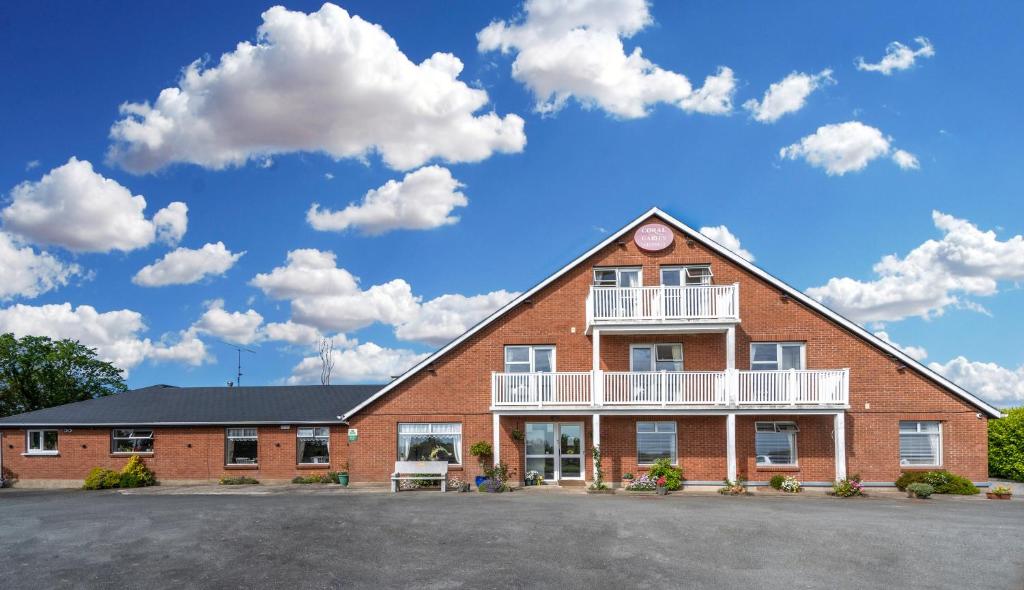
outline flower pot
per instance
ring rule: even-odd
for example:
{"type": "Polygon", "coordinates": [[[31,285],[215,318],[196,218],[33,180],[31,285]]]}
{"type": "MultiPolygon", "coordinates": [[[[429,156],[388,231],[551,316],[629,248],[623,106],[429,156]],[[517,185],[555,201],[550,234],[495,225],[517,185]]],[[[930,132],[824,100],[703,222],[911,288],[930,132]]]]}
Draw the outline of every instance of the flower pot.
{"type": "Polygon", "coordinates": [[[991,492],[986,492],[986,497],[989,499],[1005,500],[1009,500],[1012,498],[1012,494],[999,494],[991,492]]]}
{"type": "Polygon", "coordinates": [[[484,475],[479,475],[475,477],[475,485],[479,488],[481,484],[488,479],[488,477],[484,475]]]}
{"type": "Polygon", "coordinates": [[[349,483],[349,473],[339,473],[337,477],[339,484],[344,487],[347,487],[349,483]]]}
{"type": "Polygon", "coordinates": [[[668,491],[666,486],[658,486],[657,485],[656,490],[657,495],[667,495],[668,491]]]}

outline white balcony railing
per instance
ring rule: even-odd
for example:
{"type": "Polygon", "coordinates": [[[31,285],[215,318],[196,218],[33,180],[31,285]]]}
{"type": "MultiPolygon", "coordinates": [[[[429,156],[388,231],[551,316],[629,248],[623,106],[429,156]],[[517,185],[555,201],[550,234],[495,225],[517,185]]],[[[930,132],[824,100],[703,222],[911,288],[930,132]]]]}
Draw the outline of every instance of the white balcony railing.
{"type": "Polygon", "coordinates": [[[586,302],[588,320],[593,323],[718,321],[739,321],[739,284],[728,285],[683,286],[609,287],[592,286],[586,302]]]}
{"type": "Polygon", "coordinates": [[[492,373],[492,406],[524,408],[579,407],[623,408],[630,407],[699,407],[722,408],[733,407],[758,408],[847,406],[849,402],[849,369],[831,370],[742,371],[616,372],[492,373]]]}

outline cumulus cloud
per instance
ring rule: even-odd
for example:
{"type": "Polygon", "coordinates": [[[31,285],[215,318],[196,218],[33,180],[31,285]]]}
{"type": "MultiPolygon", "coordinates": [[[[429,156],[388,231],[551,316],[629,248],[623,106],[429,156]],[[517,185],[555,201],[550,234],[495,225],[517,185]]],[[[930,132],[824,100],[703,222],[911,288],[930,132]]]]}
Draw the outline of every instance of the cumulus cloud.
{"type": "Polygon", "coordinates": [[[442,295],[423,304],[416,315],[410,320],[396,327],[395,336],[402,340],[420,341],[437,346],[447,343],[462,334],[474,325],[519,295],[519,293],[498,290],[490,293],[468,297],[463,295],[455,294],[442,295]]]}
{"type": "Polygon", "coordinates": [[[877,63],[867,63],[862,57],[858,57],[855,62],[858,70],[879,72],[886,76],[891,75],[893,71],[908,69],[914,65],[918,57],[929,58],[935,55],[934,47],[927,38],[922,36],[914,39],[919,47],[915,50],[899,42],[895,41],[888,45],[884,57],[877,63]]]}
{"type": "Polygon", "coordinates": [[[997,406],[1006,408],[1018,406],[1024,403],[1024,365],[1012,370],[994,363],[971,361],[961,355],[944,364],[935,362],[928,364],[931,369],[976,395],[990,401],[997,406]]]}
{"type": "Polygon", "coordinates": [[[357,279],[345,269],[337,267],[335,253],[328,251],[322,251],[314,249],[298,249],[288,252],[285,265],[274,269],[269,273],[258,274],[250,281],[250,285],[256,287],[273,299],[293,299],[302,297],[354,292],[359,289],[357,279]]]}
{"type": "Polygon", "coordinates": [[[324,152],[336,158],[363,158],[376,151],[392,169],[411,169],[437,157],[450,162],[477,162],[497,152],[521,152],[525,144],[524,120],[515,114],[477,113],[489,103],[488,93],[458,79],[464,64],[451,53],[436,53],[418,64],[409,60],[386,30],[328,2],[316,12],[307,14],[276,6],[263,13],[254,44],[244,40],[211,67],[198,60],[186,68],[177,86],[162,90],[154,103],[126,103],[120,107],[124,118],[114,124],[110,132],[113,143],[108,154],[110,160],[135,173],[150,172],[177,161],[218,169],[289,152],[324,152]]]}
{"type": "Polygon", "coordinates": [[[140,269],[132,279],[133,283],[141,286],[150,287],[191,284],[199,281],[208,276],[218,276],[226,273],[245,252],[231,253],[222,242],[205,244],[201,249],[178,248],[155,262],[140,269]]]}
{"type": "MultiPolygon", "coordinates": [[[[318,342],[322,336],[321,332],[314,327],[295,323],[290,320],[289,321],[277,323],[268,323],[265,327],[265,333],[268,340],[281,341],[291,344],[311,346],[318,342]]],[[[339,337],[344,341],[344,336],[339,337]]]]}
{"type": "Polygon", "coordinates": [[[230,312],[224,309],[224,301],[220,298],[207,303],[207,309],[192,327],[197,333],[209,334],[226,341],[237,344],[246,345],[251,344],[261,339],[263,335],[260,329],[263,322],[263,316],[251,308],[244,312],[230,312]]]}
{"type": "Polygon", "coordinates": [[[626,119],[644,117],[652,105],[666,103],[688,111],[712,114],[724,114],[731,111],[735,84],[732,70],[722,67],[696,92],[684,75],[661,68],[643,56],[642,48],[636,47],[628,55],[622,42],[653,23],[646,0],[526,0],[522,19],[495,21],[477,33],[478,51],[516,52],[512,68],[513,78],[529,87],[536,100],[535,109],[541,113],[555,113],[573,97],[585,108],[599,108],[614,116],[626,119]]]}
{"type": "Polygon", "coordinates": [[[816,90],[826,85],[835,83],[831,69],[826,69],[817,74],[812,74],[793,72],[782,80],[771,84],[761,101],[750,99],[743,104],[744,108],[749,111],[755,120],[764,123],[773,123],[786,114],[798,111],[805,106],[807,97],[816,90]]]}
{"type": "Polygon", "coordinates": [[[209,359],[204,343],[190,330],[182,331],[175,337],[168,335],[156,341],[139,336],[146,328],[141,313],[128,309],[100,312],[90,305],[73,306],[69,303],[37,306],[18,304],[0,310],[0,332],[12,332],[18,336],[31,335],[44,336],[56,339],[71,339],[96,349],[99,357],[127,371],[135,367],[145,360],[156,362],[177,362],[198,366],[209,359]]]}
{"type": "MultiPolygon", "coordinates": [[[[408,350],[385,348],[373,343],[368,342],[333,351],[334,367],[332,373],[332,382],[388,382],[390,378],[401,374],[429,355],[408,350]]],[[[292,374],[286,381],[290,384],[319,383],[321,374],[321,359],[317,356],[310,356],[301,360],[292,370],[292,374]]]]}
{"type": "Polygon", "coordinates": [[[321,210],[319,204],[314,203],[307,213],[307,220],[314,229],[325,231],[342,231],[349,228],[360,228],[365,234],[376,235],[399,229],[430,229],[457,223],[459,218],[452,214],[456,207],[465,207],[468,203],[466,196],[459,190],[464,186],[454,178],[449,170],[435,165],[422,168],[409,173],[400,181],[390,180],[382,186],[367,192],[360,203],[352,203],[341,211],[321,210]]]}
{"type": "Polygon", "coordinates": [[[126,187],[95,172],[90,162],[71,157],[67,163],[50,171],[37,182],[25,181],[11,190],[11,204],[0,213],[5,229],[35,243],[57,245],[73,251],[88,252],[130,251],[147,246],[158,238],[170,244],[176,243],[185,232],[187,225],[187,208],[184,203],[175,202],[157,212],[151,221],[145,218],[146,199],[140,195],[133,196],[126,187]]]}
{"type": "MultiPolygon", "coordinates": [[[[801,158],[813,166],[825,169],[826,174],[839,176],[864,169],[873,159],[891,154],[891,138],[884,135],[880,130],[857,121],[851,121],[846,123],[826,125],[818,128],[816,132],[803,138],[798,142],[781,149],[779,153],[781,158],[793,160],[801,158]]],[[[903,150],[896,150],[893,154],[894,161],[903,169],[917,168],[917,159],[911,154],[903,150]]]]}
{"type": "Polygon", "coordinates": [[[974,302],[962,298],[966,295],[985,296],[997,294],[1000,281],[1024,281],[1024,237],[1018,235],[1006,240],[1000,240],[994,231],[983,231],[969,221],[933,210],[932,217],[935,227],[943,233],[942,238],[927,240],[902,257],[893,254],[884,257],[872,267],[878,278],[867,282],[847,277],[830,279],[825,285],[806,290],[809,295],[846,316],[861,323],[895,321],[914,316],[928,318],[942,315],[948,306],[982,309],[974,302]]]}
{"type": "Polygon", "coordinates": [[[875,331],[874,335],[898,349],[919,362],[927,358],[928,354],[926,348],[915,346],[903,346],[892,340],[887,332],[883,331],[875,331]]]}
{"type": "Polygon", "coordinates": [[[65,285],[76,275],[80,275],[82,271],[78,264],[65,264],[47,252],[35,252],[30,246],[19,245],[9,234],[0,231],[0,300],[9,300],[16,297],[32,298],[65,285]]]}
{"type": "Polygon", "coordinates": [[[700,233],[728,249],[739,256],[751,262],[755,262],[755,257],[750,251],[743,248],[738,237],[733,234],[724,224],[719,226],[711,226],[701,227],[699,231],[700,233]]]}

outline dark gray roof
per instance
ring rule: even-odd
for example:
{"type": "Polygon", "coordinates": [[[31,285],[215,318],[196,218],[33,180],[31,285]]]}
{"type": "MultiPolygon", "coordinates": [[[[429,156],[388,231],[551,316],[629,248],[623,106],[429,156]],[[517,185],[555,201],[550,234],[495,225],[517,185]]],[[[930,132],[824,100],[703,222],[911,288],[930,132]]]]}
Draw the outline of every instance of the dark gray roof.
{"type": "Polygon", "coordinates": [[[0,419],[0,426],[82,426],[218,424],[246,424],[333,423],[342,422],[340,417],[379,390],[384,385],[342,385],[207,387],[179,387],[157,385],[108,396],[20,414],[0,419]]]}

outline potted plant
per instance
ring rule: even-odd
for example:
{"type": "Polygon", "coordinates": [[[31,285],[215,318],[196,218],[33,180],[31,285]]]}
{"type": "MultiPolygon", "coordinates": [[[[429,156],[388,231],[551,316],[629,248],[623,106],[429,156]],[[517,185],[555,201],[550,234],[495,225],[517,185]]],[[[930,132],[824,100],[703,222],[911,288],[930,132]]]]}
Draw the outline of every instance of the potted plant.
{"type": "Polygon", "coordinates": [[[349,468],[348,461],[343,461],[340,467],[340,470],[337,474],[337,481],[342,487],[347,487],[349,483],[349,474],[348,472],[349,468]]]}
{"type": "Polygon", "coordinates": [[[799,493],[802,489],[801,483],[793,476],[786,476],[781,484],[780,490],[784,492],[791,493],[799,493]]]}
{"type": "Polygon", "coordinates": [[[665,476],[659,476],[656,482],[656,491],[657,495],[667,495],[668,492],[667,487],[667,480],[665,476]]]}
{"type": "Polygon", "coordinates": [[[986,497],[989,499],[1008,500],[1012,498],[1012,490],[1008,486],[1000,485],[1001,486],[996,486],[990,491],[986,493],[986,497]]]}
{"type": "Polygon", "coordinates": [[[635,478],[634,474],[630,472],[626,472],[622,477],[622,487],[627,490],[633,482],[635,478]]]}
{"type": "MultiPolygon", "coordinates": [[[[490,460],[493,455],[492,444],[486,441],[479,441],[470,446],[470,454],[478,459],[482,471],[486,473],[490,460]]],[[[488,475],[478,475],[475,479],[475,485],[479,488],[484,481],[488,479],[488,475]]]]}
{"type": "Polygon", "coordinates": [[[525,479],[526,485],[542,485],[543,480],[543,476],[540,472],[533,470],[526,472],[525,479]]]}
{"type": "Polygon", "coordinates": [[[909,484],[906,489],[909,498],[923,499],[927,499],[935,492],[935,488],[929,484],[919,482],[909,484]]]}
{"type": "Polygon", "coordinates": [[[717,491],[723,495],[743,495],[747,494],[747,489],[745,484],[742,479],[737,479],[735,482],[728,479],[723,479],[724,486],[717,491]]]}

